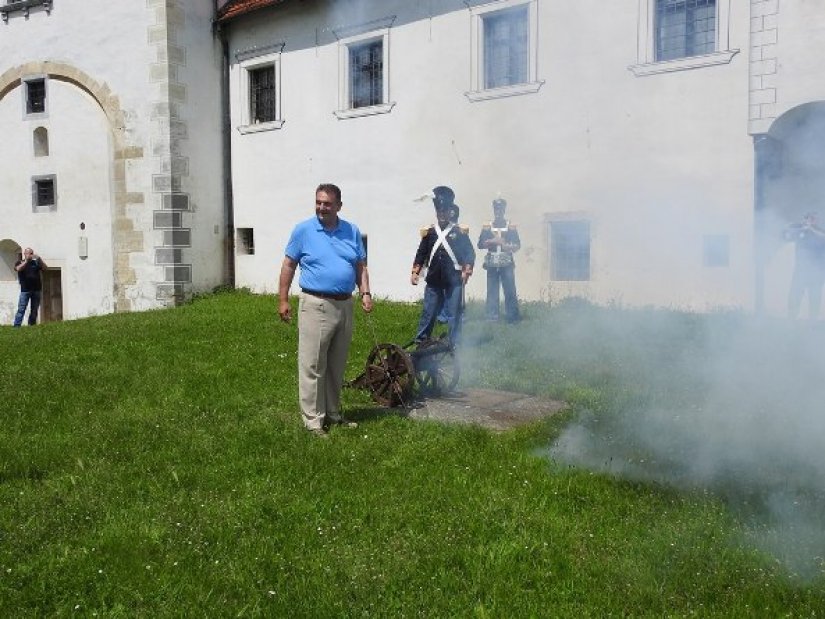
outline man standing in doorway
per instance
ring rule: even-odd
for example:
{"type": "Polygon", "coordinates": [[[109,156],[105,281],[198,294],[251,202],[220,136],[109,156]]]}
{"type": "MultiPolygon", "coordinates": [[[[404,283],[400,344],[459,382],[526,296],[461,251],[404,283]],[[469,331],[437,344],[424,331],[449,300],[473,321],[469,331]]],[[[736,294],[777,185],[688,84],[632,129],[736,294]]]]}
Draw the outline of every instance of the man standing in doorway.
{"type": "Polygon", "coordinates": [[[26,247],[21,258],[16,261],[14,267],[17,272],[21,290],[18,303],[18,307],[14,322],[14,327],[21,327],[27,306],[29,310],[28,325],[34,325],[37,321],[38,311],[40,306],[42,289],[41,272],[46,265],[40,257],[34,253],[32,248],[26,247]]]}
{"type": "Polygon", "coordinates": [[[320,438],[327,436],[327,428],[333,424],[356,428],[355,422],[345,422],[340,412],[340,398],[353,327],[353,289],[360,290],[361,306],[366,313],[373,307],[364,247],[360,230],[353,224],[338,217],[338,213],[342,207],[341,190],[334,184],[320,184],[315,193],[315,216],[298,224],[293,230],[287,245],[279,277],[279,316],[283,322],[291,322],[291,311],[288,294],[296,269],[300,265],[298,372],[300,407],[305,428],[320,438]]]}
{"type": "Polygon", "coordinates": [[[505,219],[506,200],[497,197],[492,203],[494,218],[490,223],[483,226],[477,245],[478,249],[486,249],[487,253],[484,258],[483,267],[487,272],[487,282],[486,313],[488,320],[498,321],[500,312],[499,295],[499,287],[503,288],[506,322],[517,322],[520,317],[515,281],[515,267],[513,254],[521,248],[520,239],[515,225],[505,219]]]}
{"type": "Polygon", "coordinates": [[[801,223],[792,224],[785,229],[784,234],[785,241],[795,242],[795,261],[790,288],[788,302],[788,312],[791,319],[798,318],[803,295],[807,294],[809,307],[809,320],[816,320],[819,314],[823,284],[825,280],[825,231],[817,225],[817,213],[810,212],[805,214],[801,223]]]}

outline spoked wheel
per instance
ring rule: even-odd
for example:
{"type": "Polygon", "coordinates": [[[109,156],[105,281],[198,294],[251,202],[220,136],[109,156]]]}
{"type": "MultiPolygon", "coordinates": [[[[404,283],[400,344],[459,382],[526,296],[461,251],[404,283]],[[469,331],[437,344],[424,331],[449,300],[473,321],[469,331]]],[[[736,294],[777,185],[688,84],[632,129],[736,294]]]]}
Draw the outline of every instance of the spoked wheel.
{"type": "Polygon", "coordinates": [[[415,355],[416,378],[420,389],[423,395],[437,397],[449,393],[455,389],[460,377],[460,372],[458,361],[452,348],[447,346],[440,340],[430,340],[420,344],[415,355]]]}
{"type": "Polygon", "coordinates": [[[398,345],[387,343],[375,345],[368,357],[364,377],[364,385],[371,393],[373,400],[383,406],[394,406],[403,405],[410,400],[415,379],[415,374],[412,362],[408,354],[398,345]]]}

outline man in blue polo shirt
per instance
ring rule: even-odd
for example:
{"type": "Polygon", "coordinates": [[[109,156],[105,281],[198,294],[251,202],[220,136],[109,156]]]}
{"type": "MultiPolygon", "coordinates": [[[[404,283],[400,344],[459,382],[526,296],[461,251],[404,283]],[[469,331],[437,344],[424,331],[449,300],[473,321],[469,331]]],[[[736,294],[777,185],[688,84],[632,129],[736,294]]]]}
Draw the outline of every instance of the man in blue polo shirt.
{"type": "Polygon", "coordinates": [[[353,327],[353,290],[357,287],[360,293],[363,311],[370,312],[372,308],[366,257],[361,234],[357,226],[338,217],[342,205],[340,189],[334,184],[320,184],[316,190],[315,216],[298,224],[294,229],[287,244],[279,278],[279,314],[282,321],[291,322],[291,311],[288,295],[296,270],[300,266],[298,373],[300,407],[305,427],[316,436],[326,436],[328,425],[337,424],[355,427],[353,422],[344,422],[340,410],[340,397],[353,327]]]}

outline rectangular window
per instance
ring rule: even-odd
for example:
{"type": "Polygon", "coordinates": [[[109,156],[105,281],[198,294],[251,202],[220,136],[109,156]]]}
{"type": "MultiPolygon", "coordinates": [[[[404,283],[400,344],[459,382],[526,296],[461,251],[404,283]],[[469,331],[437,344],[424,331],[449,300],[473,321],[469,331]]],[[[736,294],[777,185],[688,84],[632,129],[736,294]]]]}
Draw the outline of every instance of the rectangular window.
{"type": "Polygon", "coordinates": [[[25,80],[26,114],[40,114],[45,112],[46,108],[46,85],[44,78],[25,80]]]}
{"type": "Polygon", "coordinates": [[[333,114],[340,120],[390,113],[395,105],[390,99],[390,78],[389,35],[395,16],[390,16],[359,25],[342,27],[333,30],[333,34],[338,39],[339,83],[338,108],[333,114]]]}
{"type": "Polygon", "coordinates": [[[281,98],[282,92],[281,57],[285,43],[281,42],[260,48],[254,48],[237,52],[239,76],[238,94],[240,99],[238,106],[240,113],[238,131],[242,134],[262,132],[281,129],[284,123],[281,98]]]}
{"type": "Polygon", "coordinates": [[[655,16],[655,61],[662,61],[708,54],[716,52],[716,0],[657,0],[655,16]]]}
{"type": "Polygon", "coordinates": [[[50,212],[56,210],[56,179],[54,175],[49,176],[35,177],[32,180],[32,198],[33,212],[50,212]]]}
{"type": "Polygon", "coordinates": [[[483,46],[484,88],[488,89],[525,83],[529,81],[529,9],[526,4],[515,8],[494,12],[483,16],[483,46]]]}
{"type": "Polygon", "coordinates": [[[349,105],[351,109],[378,105],[383,103],[383,70],[383,38],[349,46],[349,92],[350,96],[349,105]]]}
{"type": "Polygon", "coordinates": [[[276,76],[274,65],[263,66],[249,71],[249,79],[250,91],[249,95],[250,107],[250,118],[252,123],[272,122],[277,119],[276,76]]]}
{"type": "Polygon", "coordinates": [[[551,273],[551,279],[555,281],[588,281],[590,277],[590,223],[586,221],[556,221],[550,223],[551,273]]]}
{"type": "Polygon", "coordinates": [[[703,263],[705,267],[725,267],[729,266],[729,256],[730,252],[728,235],[705,235],[703,239],[703,263]]]}
{"type": "Polygon", "coordinates": [[[254,246],[254,229],[250,228],[238,228],[236,235],[236,253],[239,255],[254,255],[255,251],[254,246]]]}

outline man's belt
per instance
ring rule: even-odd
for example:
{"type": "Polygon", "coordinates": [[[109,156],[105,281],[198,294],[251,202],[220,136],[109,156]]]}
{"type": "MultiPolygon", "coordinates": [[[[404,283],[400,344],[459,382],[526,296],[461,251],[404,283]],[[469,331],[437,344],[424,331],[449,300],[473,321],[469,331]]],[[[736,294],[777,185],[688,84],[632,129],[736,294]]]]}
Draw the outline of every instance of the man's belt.
{"type": "Polygon", "coordinates": [[[302,292],[309,295],[325,299],[328,299],[340,301],[346,300],[351,298],[352,294],[338,293],[329,293],[318,291],[311,290],[307,289],[302,289],[302,292]]]}

